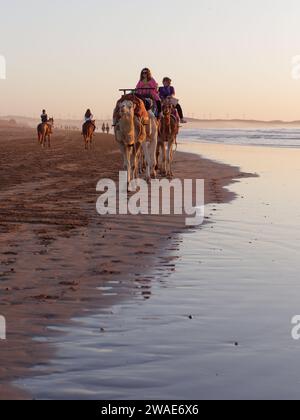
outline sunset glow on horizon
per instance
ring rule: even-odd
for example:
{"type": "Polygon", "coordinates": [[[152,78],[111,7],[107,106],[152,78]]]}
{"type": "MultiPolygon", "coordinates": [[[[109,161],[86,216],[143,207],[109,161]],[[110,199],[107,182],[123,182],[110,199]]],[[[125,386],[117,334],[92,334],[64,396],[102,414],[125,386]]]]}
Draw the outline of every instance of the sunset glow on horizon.
{"type": "Polygon", "coordinates": [[[39,116],[41,109],[45,108],[57,118],[81,118],[86,108],[90,107],[98,119],[111,117],[113,107],[119,96],[118,88],[135,87],[142,67],[150,67],[154,77],[160,85],[164,76],[170,76],[187,116],[202,118],[220,118],[300,120],[299,100],[300,96],[300,80],[292,77],[292,58],[300,54],[299,30],[300,5],[299,0],[226,0],[189,0],[185,2],[177,0],[154,1],[144,4],[136,0],[95,0],[64,2],[54,0],[45,7],[36,0],[13,0],[1,5],[0,28],[0,55],[6,59],[6,80],[0,80],[0,115],[14,115],[39,116]]]}

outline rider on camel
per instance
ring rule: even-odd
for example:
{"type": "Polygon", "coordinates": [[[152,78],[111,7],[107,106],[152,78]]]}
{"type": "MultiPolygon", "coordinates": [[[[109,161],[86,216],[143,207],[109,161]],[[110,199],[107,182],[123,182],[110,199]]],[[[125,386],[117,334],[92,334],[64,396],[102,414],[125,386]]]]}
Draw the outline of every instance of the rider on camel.
{"type": "Polygon", "coordinates": [[[161,99],[161,100],[165,100],[169,99],[171,102],[175,107],[178,113],[180,118],[180,123],[184,124],[188,122],[184,119],[183,112],[182,108],[178,101],[175,97],[175,88],[171,85],[172,81],[169,77],[165,77],[163,80],[163,86],[159,88],[159,95],[161,99]]]}
{"type": "Polygon", "coordinates": [[[140,75],[140,79],[136,87],[136,93],[138,97],[144,100],[146,99],[144,98],[151,98],[156,102],[157,114],[158,118],[160,117],[162,109],[160,97],[158,93],[158,85],[154,78],[152,76],[151,72],[148,68],[144,68],[141,73],[140,75]]]}

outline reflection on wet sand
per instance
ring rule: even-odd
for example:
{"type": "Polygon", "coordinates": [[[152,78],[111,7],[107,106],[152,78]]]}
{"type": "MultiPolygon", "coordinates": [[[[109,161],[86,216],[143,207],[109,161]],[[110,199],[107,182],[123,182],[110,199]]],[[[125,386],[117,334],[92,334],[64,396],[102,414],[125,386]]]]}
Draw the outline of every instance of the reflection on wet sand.
{"type": "Polygon", "coordinates": [[[211,222],[198,229],[178,234],[172,255],[177,259],[164,262],[172,271],[164,272],[159,261],[152,273],[151,298],[146,300],[138,293],[104,311],[75,320],[76,326],[64,328],[64,335],[54,341],[58,353],[48,366],[50,370],[45,377],[42,369],[36,369],[35,377],[18,383],[31,391],[37,398],[136,399],[208,399],[299,398],[300,363],[298,362],[299,344],[291,339],[291,318],[299,312],[300,295],[298,246],[300,214],[296,206],[288,204],[299,201],[297,197],[300,151],[289,150],[282,153],[275,149],[210,147],[202,146],[189,146],[189,150],[198,151],[206,156],[234,164],[240,163],[243,170],[257,172],[260,177],[245,179],[229,187],[238,195],[233,203],[207,206],[207,214],[211,214],[211,222]],[[99,336],[99,325],[105,332],[99,336]]]}
{"type": "MultiPolygon", "coordinates": [[[[79,133],[57,132],[53,139],[51,150],[41,150],[33,140],[36,135],[34,130],[16,127],[0,130],[0,189],[1,201],[0,244],[1,248],[0,273],[0,313],[7,318],[8,340],[0,345],[0,358],[5,361],[0,370],[0,398],[7,398],[9,381],[32,374],[31,368],[49,367],[48,360],[55,355],[56,346],[48,346],[48,338],[55,341],[57,334],[74,316],[106,310],[110,312],[112,307],[135,295],[134,283],[137,287],[143,302],[152,301],[153,292],[150,286],[153,267],[158,265],[161,270],[173,269],[172,262],[162,259],[168,258],[169,248],[173,248],[173,236],[184,229],[183,217],[163,217],[159,216],[139,217],[124,216],[102,218],[97,215],[95,205],[97,197],[96,186],[101,177],[116,179],[122,163],[116,144],[111,136],[96,135],[94,150],[90,153],[82,153],[82,140],[79,133]],[[113,290],[102,289],[110,286],[110,280],[113,290]],[[156,258],[162,258],[157,265],[156,258]]],[[[189,178],[202,177],[207,178],[206,201],[215,200],[216,194],[226,200],[230,200],[235,196],[223,188],[236,177],[243,176],[237,168],[202,160],[193,155],[177,154],[175,172],[180,176],[189,178]],[[213,186],[210,180],[215,177],[219,179],[213,186]]],[[[9,390],[9,397],[13,395],[14,390],[9,390]]],[[[30,399],[30,387],[26,387],[30,399]]],[[[21,395],[15,389],[15,396],[21,395]]]]}

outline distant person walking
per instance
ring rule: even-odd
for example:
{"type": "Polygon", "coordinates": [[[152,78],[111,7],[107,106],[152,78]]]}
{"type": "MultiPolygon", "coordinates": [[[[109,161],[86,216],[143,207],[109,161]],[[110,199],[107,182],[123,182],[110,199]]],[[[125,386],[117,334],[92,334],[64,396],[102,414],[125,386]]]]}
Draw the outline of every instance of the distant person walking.
{"type": "Polygon", "coordinates": [[[110,132],[110,127],[108,123],[106,125],[106,133],[109,134],[110,132]]]}
{"type": "Polygon", "coordinates": [[[105,123],[103,123],[102,127],[102,131],[104,134],[106,130],[106,126],[105,123]]]}

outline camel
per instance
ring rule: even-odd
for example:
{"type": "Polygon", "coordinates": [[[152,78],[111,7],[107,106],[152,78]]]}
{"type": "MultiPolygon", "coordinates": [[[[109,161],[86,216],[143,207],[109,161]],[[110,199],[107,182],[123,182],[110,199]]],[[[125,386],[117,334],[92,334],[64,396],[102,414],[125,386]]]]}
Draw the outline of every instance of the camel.
{"type": "Polygon", "coordinates": [[[146,130],[145,126],[147,115],[148,115],[143,102],[137,98],[133,98],[130,101],[131,96],[124,96],[117,104],[114,114],[114,122],[115,138],[119,145],[124,161],[124,168],[127,172],[128,185],[132,179],[138,178],[139,164],[138,166],[142,145],[146,139],[146,130]],[[139,116],[136,114],[138,105],[139,109],[139,116]]]}
{"type": "Polygon", "coordinates": [[[48,139],[48,146],[50,149],[51,145],[51,136],[54,123],[54,119],[52,118],[50,118],[47,122],[39,124],[37,128],[38,136],[38,143],[44,147],[46,146],[46,142],[48,139]]]}
{"type": "Polygon", "coordinates": [[[156,117],[151,109],[148,113],[149,119],[149,123],[146,127],[146,141],[142,144],[143,150],[144,159],[144,163],[146,167],[146,179],[149,183],[152,177],[156,178],[156,153],[158,141],[158,123],[156,117]]]}
{"type": "Polygon", "coordinates": [[[94,134],[95,128],[95,122],[93,121],[86,121],[83,125],[82,130],[82,134],[84,138],[85,148],[85,150],[91,149],[92,146],[92,142],[94,134]]]}
{"type": "Polygon", "coordinates": [[[179,122],[176,117],[173,113],[173,106],[169,102],[165,102],[162,106],[162,117],[160,123],[159,136],[157,148],[156,157],[157,163],[156,168],[158,168],[158,164],[159,160],[160,152],[162,152],[162,166],[161,171],[164,176],[173,177],[172,169],[172,165],[174,156],[174,146],[177,146],[177,137],[179,130],[179,122]]]}

